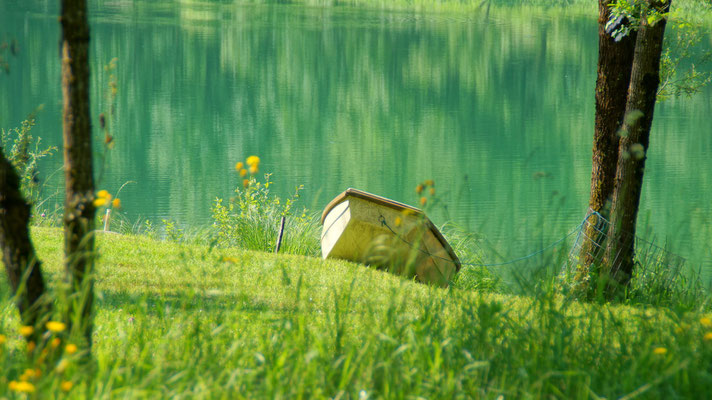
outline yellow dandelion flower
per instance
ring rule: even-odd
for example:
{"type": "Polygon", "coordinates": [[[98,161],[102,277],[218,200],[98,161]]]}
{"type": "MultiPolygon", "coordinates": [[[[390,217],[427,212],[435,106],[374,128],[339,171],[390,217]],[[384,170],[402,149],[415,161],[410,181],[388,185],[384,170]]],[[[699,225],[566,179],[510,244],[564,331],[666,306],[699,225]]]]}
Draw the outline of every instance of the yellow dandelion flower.
{"type": "Polygon", "coordinates": [[[253,165],[249,167],[249,170],[250,174],[256,174],[258,171],[258,165],[253,165]]]}
{"type": "Polygon", "coordinates": [[[243,186],[246,188],[248,188],[250,184],[250,181],[248,179],[244,179],[243,182],[243,186]]]}
{"type": "Polygon", "coordinates": [[[243,177],[247,175],[247,170],[243,168],[239,172],[240,176],[243,177]]]}
{"type": "Polygon", "coordinates": [[[8,387],[11,391],[15,391],[17,390],[17,386],[18,382],[14,380],[13,380],[9,382],[8,387]]]}
{"type": "Polygon", "coordinates": [[[424,182],[426,186],[432,186],[430,187],[434,186],[434,180],[430,179],[429,179],[424,182]]]}
{"type": "Polygon", "coordinates": [[[249,156],[246,161],[248,166],[258,166],[260,162],[260,158],[257,156],[252,155],[254,156],[249,156]]]}
{"type": "Polygon", "coordinates": [[[36,343],[33,341],[31,341],[27,343],[27,351],[31,353],[32,352],[34,351],[36,347],[36,343]]]}
{"type": "Polygon", "coordinates": [[[394,221],[395,226],[397,227],[401,226],[402,222],[402,221],[401,217],[396,217],[394,221]]]}
{"type": "Polygon", "coordinates": [[[46,323],[46,327],[50,332],[57,333],[64,331],[66,329],[66,325],[62,322],[56,321],[49,321],[46,323]]]}
{"type": "Polygon", "coordinates": [[[53,348],[57,348],[61,344],[61,340],[60,339],[55,337],[51,342],[52,349],[53,348]]]}
{"type": "Polygon", "coordinates": [[[116,209],[122,208],[121,207],[121,200],[118,198],[117,198],[112,201],[112,207],[116,209]]]}
{"type": "Polygon", "coordinates": [[[435,195],[435,188],[433,187],[431,187],[429,191],[429,192],[431,196],[434,195],[435,195]]]}
{"type": "Polygon", "coordinates": [[[34,327],[30,326],[21,326],[19,331],[22,336],[27,337],[33,334],[34,332],[34,327]]]}
{"type": "Polygon", "coordinates": [[[33,393],[35,392],[35,388],[33,384],[28,382],[23,381],[17,382],[13,381],[14,383],[13,385],[11,381],[11,385],[10,389],[16,392],[25,393],[33,393]]]}
{"type": "Polygon", "coordinates": [[[239,172],[244,166],[243,162],[237,162],[235,165],[235,170],[239,172]]]}
{"type": "Polygon", "coordinates": [[[62,381],[60,385],[61,390],[65,392],[67,392],[71,390],[73,386],[73,383],[70,381],[62,381]]]}
{"type": "Polygon", "coordinates": [[[0,334],[0,345],[4,344],[7,340],[6,336],[2,334],[0,334]]]}
{"type": "Polygon", "coordinates": [[[712,332],[708,332],[703,336],[704,340],[708,341],[712,340],[712,332]]]}
{"type": "Polygon", "coordinates": [[[653,350],[653,354],[658,355],[664,355],[669,351],[664,347],[657,347],[653,350]]]}
{"type": "Polygon", "coordinates": [[[421,197],[420,200],[420,204],[423,206],[425,206],[427,202],[427,199],[425,197],[421,197]]]}
{"type": "Polygon", "coordinates": [[[423,184],[418,184],[416,187],[416,192],[417,194],[421,194],[424,189],[424,188],[423,184]]]}
{"type": "Polygon", "coordinates": [[[111,196],[107,190],[101,190],[97,192],[97,197],[102,198],[110,198],[111,196]]]}
{"type": "Polygon", "coordinates": [[[101,207],[107,204],[108,200],[106,198],[102,197],[98,197],[93,201],[93,205],[98,208],[99,207],[101,207]]]}
{"type": "Polygon", "coordinates": [[[702,317],[699,321],[701,325],[707,328],[711,328],[712,326],[712,319],[708,317],[702,317]]]}
{"type": "Polygon", "coordinates": [[[65,352],[70,355],[76,353],[78,348],[76,348],[78,347],[74,344],[69,343],[65,348],[65,352]]]}

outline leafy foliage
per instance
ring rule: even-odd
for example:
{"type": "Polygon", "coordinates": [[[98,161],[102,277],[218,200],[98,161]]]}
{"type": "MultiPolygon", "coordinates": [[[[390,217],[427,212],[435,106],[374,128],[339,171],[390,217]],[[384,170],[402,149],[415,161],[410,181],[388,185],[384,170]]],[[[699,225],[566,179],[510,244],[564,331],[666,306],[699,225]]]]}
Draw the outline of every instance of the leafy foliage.
{"type": "MultiPolygon", "coordinates": [[[[647,24],[654,25],[664,19],[670,19],[672,32],[666,36],[665,48],[661,57],[660,76],[660,85],[658,89],[658,100],[685,95],[690,96],[698,92],[712,80],[712,71],[706,69],[712,60],[712,50],[700,48],[700,44],[707,32],[702,21],[697,17],[679,12],[662,12],[654,6],[651,7],[648,1],[636,0],[619,0],[611,3],[611,16],[605,27],[607,32],[617,41],[639,28],[642,18],[646,18],[647,24]]],[[[664,0],[655,3],[662,5],[668,1],[664,0]]]]}
{"type": "Polygon", "coordinates": [[[667,42],[661,58],[660,85],[658,91],[658,100],[664,100],[670,97],[677,97],[681,95],[691,96],[697,93],[712,81],[712,71],[710,67],[712,60],[712,50],[701,48],[700,43],[707,33],[700,24],[683,19],[677,19],[673,25],[672,33],[666,37],[667,42]]]}
{"type": "Polygon", "coordinates": [[[6,156],[16,170],[21,181],[21,188],[24,196],[31,204],[36,205],[41,199],[41,182],[39,177],[38,166],[39,160],[52,155],[58,150],[53,146],[43,148],[41,145],[41,138],[35,137],[30,133],[35,123],[35,114],[30,114],[20,127],[7,130],[3,129],[0,130],[1,145],[6,156]]]}

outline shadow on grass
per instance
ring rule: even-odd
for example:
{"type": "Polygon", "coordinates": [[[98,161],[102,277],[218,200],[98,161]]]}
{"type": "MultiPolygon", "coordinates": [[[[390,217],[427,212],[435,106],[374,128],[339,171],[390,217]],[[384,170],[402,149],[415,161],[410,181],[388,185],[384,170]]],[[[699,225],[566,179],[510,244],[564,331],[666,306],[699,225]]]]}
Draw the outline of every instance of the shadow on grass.
{"type": "Polygon", "coordinates": [[[294,312],[299,308],[295,305],[277,304],[271,303],[243,294],[237,295],[218,293],[201,293],[181,294],[175,293],[153,294],[137,294],[114,292],[106,290],[98,297],[96,305],[99,309],[136,311],[146,315],[161,316],[172,310],[177,310],[189,312],[197,312],[204,311],[210,313],[218,311],[228,311],[254,313],[261,313],[270,312],[280,314],[294,312]]]}

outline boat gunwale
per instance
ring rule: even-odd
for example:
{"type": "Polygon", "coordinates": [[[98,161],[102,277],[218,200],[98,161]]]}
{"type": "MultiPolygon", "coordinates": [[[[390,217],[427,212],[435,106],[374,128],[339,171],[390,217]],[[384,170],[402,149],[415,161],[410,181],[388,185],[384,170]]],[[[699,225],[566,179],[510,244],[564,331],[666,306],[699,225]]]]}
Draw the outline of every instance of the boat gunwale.
{"type": "Polygon", "coordinates": [[[364,191],[352,188],[349,188],[338,195],[332,201],[328,203],[323,212],[321,218],[321,224],[323,225],[326,217],[334,207],[346,200],[349,196],[363,199],[371,201],[377,204],[392,208],[398,211],[408,210],[418,214],[424,215],[423,211],[412,206],[364,191]]]}
{"type": "MultiPolygon", "coordinates": [[[[323,212],[321,218],[321,224],[323,225],[326,217],[332,210],[335,207],[345,201],[349,197],[353,197],[373,202],[379,205],[391,208],[400,211],[408,210],[415,215],[420,215],[424,218],[429,229],[435,236],[450,256],[456,267],[456,273],[461,269],[461,263],[451,246],[436,226],[430,220],[422,210],[406,204],[354,188],[348,188],[343,192],[336,196],[333,200],[328,203],[323,212]]],[[[430,257],[435,257],[432,253],[430,257]]]]}

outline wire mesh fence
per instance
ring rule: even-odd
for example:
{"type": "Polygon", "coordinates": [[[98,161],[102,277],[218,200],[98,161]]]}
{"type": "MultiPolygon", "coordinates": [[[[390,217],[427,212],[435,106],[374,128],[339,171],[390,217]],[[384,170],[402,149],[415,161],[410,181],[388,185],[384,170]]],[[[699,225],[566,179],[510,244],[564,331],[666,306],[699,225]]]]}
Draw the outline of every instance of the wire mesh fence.
{"type": "MultiPolygon", "coordinates": [[[[655,240],[635,235],[629,232],[623,232],[620,239],[624,247],[633,244],[634,248],[634,265],[630,288],[635,291],[642,290],[648,291],[653,289],[657,291],[670,289],[677,283],[684,272],[685,258],[673,253],[666,248],[655,244],[655,240]]],[[[563,272],[564,279],[571,279],[585,265],[601,266],[608,241],[609,221],[596,212],[590,211],[579,228],[565,264],[563,272]]],[[[622,261],[619,253],[612,256],[608,255],[610,265],[607,267],[613,277],[620,271],[622,261]]]]}

